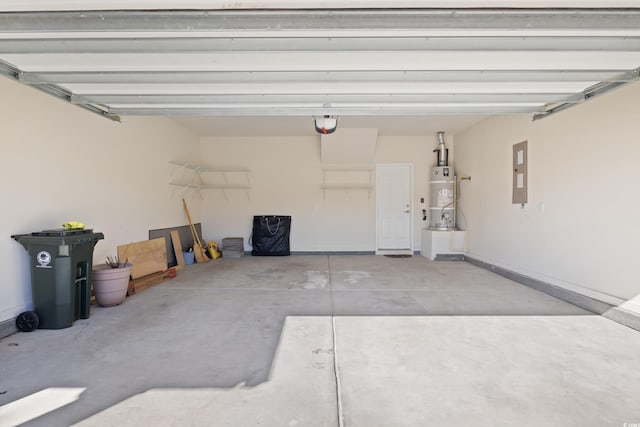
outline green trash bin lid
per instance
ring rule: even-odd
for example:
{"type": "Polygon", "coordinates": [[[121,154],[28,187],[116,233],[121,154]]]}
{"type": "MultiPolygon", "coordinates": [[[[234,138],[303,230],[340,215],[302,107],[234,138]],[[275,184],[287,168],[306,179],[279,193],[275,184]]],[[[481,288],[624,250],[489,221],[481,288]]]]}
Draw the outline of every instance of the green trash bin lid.
{"type": "Polygon", "coordinates": [[[45,230],[38,232],[33,232],[29,234],[16,235],[10,236],[23,245],[28,251],[30,245],[50,245],[54,244],[59,245],[79,245],[87,243],[91,243],[95,245],[98,240],[104,239],[103,233],[94,233],[92,229],[74,229],[68,230],[62,229],[57,229],[45,230]]]}
{"type": "Polygon", "coordinates": [[[80,235],[93,233],[93,229],[64,229],[60,228],[62,229],[58,229],[44,230],[39,232],[35,232],[31,233],[32,236],[43,237],[63,237],[76,236],[80,235]]]}

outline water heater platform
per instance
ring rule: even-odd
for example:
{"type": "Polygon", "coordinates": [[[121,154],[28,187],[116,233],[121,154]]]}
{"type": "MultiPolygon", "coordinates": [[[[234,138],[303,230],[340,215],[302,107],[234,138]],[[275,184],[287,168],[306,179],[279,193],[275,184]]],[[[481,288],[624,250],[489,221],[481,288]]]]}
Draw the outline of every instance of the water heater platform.
{"type": "Polygon", "coordinates": [[[440,230],[422,229],[422,236],[421,255],[428,259],[435,260],[438,255],[463,255],[465,252],[466,241],[465,236],[466,232],[459,230],[440,230]]]}

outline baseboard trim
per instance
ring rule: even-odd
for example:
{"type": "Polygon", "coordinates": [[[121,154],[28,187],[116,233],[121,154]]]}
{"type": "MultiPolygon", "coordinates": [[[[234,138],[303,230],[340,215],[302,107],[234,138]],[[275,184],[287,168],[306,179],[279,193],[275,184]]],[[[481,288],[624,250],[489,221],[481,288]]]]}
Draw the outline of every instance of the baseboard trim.
{"type": "Polygon", "coordinates": [[[465,261],[465,258],[466,259],[464,254],[436,254],[435,261],[465,261]]]}
{"type": "Polygon", "coordinates": [[[18,332],[18,330],[15,323],[17,318],[13,318],[0,322],[0,339],[4,338],[18,332]]]}
{"type": "Polygon", "coordinates": [[[530,287],[599,315],[627,327],[640,331],[640,313],[636,313],[578,293],[512,271],[468,256],[464,256],[465,261],[514,281],[523,285],[530,287]]]}
{"type": "Polygon", "coordinates": [[[393,249],[378,249],[372,254],[377,255],[413,255],[415,251],[408,249],[397,250],[393,249]]]}
{"type": "Polygon", "coordinates": [[[596,314],[602,315],[615,307],[609,304],[580,294],[540,280],[532,278],[492,264],[467,256],[465,256],[465,261],[509,279],[521,284],[545,293],[559,299],[577,306],[596,314]]]}
{"type": "Polygon", "coordinates": [[[623,309],[619,307],[614,307],[601,315],[608,319],[633,329],[640,331],[640,314],[623,309]]]}
{"type": "Polygon", "coordinates": [[[375,255],[375,251],[292,251],[290,255],[375,255]]]}

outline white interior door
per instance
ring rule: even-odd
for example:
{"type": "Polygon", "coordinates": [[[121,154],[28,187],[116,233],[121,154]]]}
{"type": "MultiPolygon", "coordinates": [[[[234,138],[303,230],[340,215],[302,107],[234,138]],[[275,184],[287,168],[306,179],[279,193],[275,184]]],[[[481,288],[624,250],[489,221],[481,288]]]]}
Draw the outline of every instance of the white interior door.
{"type": "Polygon", "coordinates": [[[412,190],[413,164],[377,164],[376,169],[376,194],[377,216],[377,254],[413,254],[412,240],[413,221],[412,210],[412,190]]]}

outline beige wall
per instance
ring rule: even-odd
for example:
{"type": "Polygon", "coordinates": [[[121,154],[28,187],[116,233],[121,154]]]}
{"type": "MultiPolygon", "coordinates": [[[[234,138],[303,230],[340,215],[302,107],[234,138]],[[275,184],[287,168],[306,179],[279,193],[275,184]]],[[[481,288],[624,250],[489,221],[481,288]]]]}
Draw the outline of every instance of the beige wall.
{"type": "MultiPolygon", "coordinates": [[[[198,138],[169,119],[126,117],[121,124],[110,121],[5,78],[0,78],[0,134],[3,166],[0,170],[0,184],[4,205],[0,233],[4,238],[0,251],[0,256],[7,266],[0,291],[0,321],[14,317],[30,305],[29,257],[21,245],[9,238],[10,235],[61,227],[62,223],[71,220],[83,221],[93,230],[105,233],[105,240],[96,244],[94,261],[102,263],[107,255],[114,255],[117,245],[148,238],[148,230],[184,224],[186,220],[180,199],[171,197],[171,189],[167,183],[171,172],[168,160],[179,156],[198,159],[198,138]]],[[[195,221],[199,221],[199,200],[193,206],[195,221]]]]}
{"type": "MultiPolygon", "coordinates": [[[[220,241],[225,237],[244,237],[246,250],[250,249],[248,241],[251,230],[251,223],[253,215],[292,215],[291,251],[374,251],[376,243],[375,188],[370,194],[364,190],[326,190],[326,197],[321,187],[323,176],[320,154],[320,136],[246,138],[206,138],[201,141],[201,158],[204,163],[219,166],[237,166],[250,168],[251,188],[248,199],[243,191],[233,190],[227,191],[227,200],[221,190],[202,190],[205,239],[220,241]]],[[[414,163],[414,249],[419,250],[420,240],[420,230],[423,226],[419,210],[419,197],[425,197],[428,201],[427,169],[432,163],[432,151],[436,144],[435,135],[426,137],[379,137],[373,167],[378,163],[414,163]]],[[[360,182],[367,179],[362,175],[349,176],[345,174],[336,179],[345,181],[351,179],[360,182]]],[[[222,175],[206,173],[202,176],[209,181],[222,182],[222,175]]],[[[242,174],[229,174],[228,179],[242,181],[242,174]]],[[[327,179],[337,178],[333,175],[327,179]]]]}
{"type": "MultiPolygon", "coordinates": [[[[462,225],[468,230],[469,255],[617,305],[640,294],[638,270],[640,259],[636,246],[640,238],[640,200],[637,187],[640,156],[640,126],[638,102],[640,98],[640,84],[636,83],[601,96],[583,104],[533,123],[529,116],[492,117],[455,136],[457,174],[471,175],[472,181],[460,184],[460,201],[462,225]],[[512,144],[528,140],[529,160],[529,202],[524,209],[511,203],[511,166],[512,144]]],[[[640,305],[635,301],[626,302],[626,308],[640,312],[640,305]]]]}

